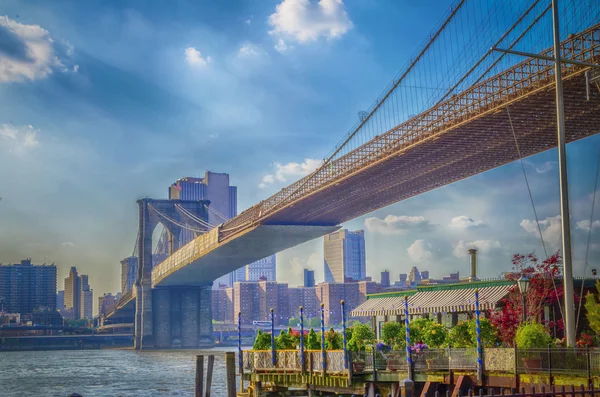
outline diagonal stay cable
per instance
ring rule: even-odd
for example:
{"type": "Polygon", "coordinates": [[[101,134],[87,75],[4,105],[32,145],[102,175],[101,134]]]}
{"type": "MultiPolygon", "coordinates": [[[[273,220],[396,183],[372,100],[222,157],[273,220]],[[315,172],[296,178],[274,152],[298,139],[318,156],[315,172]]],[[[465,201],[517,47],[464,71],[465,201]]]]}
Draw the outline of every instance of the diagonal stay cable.
{"type": "Polygon", "coordinates": [[[600,168],[600,149],[599,147],[597,166],[595,177],[594,189],[593,193],[593,197],[590,216],[586,250],[585,259],[585,264],[581,287],[580,290],[580,296],[577,315],[576,328],[574,329],[578,329],[579,320],[581,313],[581,309],[583,297],[584,284],[585,280],[585,275],[588,265],[589,256],[589,252],[591,240],[592,224],[594,213],[596,197],[596,193],[598,184],[598,179],[600,168]]]}
{"type": "MultiPolygon", "coordinates": [[[[536,224],[540,237],[546,259],[548,255],[541,228],[538,215],[536,209],[527,175],[524,164],[523,159],[518,142],[512,119],[510,113],[508,104],[506,107],[509,120],[518,155],[528,192],[534,215],[536,224]]],[[[555,293],[558,297],[558,292],[554,278],[552,276],[552,282],[555,293]]],[[[564,319],[561,302],[557,300],[562,319],[563,317],[564,319]]]]}

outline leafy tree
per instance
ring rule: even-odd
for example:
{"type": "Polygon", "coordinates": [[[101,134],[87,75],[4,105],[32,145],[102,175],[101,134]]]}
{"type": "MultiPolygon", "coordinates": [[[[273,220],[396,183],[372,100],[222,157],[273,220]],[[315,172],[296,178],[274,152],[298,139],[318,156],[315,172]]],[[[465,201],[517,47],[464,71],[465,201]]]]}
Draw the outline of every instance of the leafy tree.
{"type": "Polygon", "coordinates": [[[65,320],[65,324],[70,327],[77,328],[83,328],[88,326],[89,322],[89,320],[85,318],[81,318],[83,319],[73,320],[67,319],[65,320]]]}
{"type": "Polygon", "coordinates": [[[543,324],[530,322],[522,324],[517,330],[516,333],[515,341],[518,348],[526,349],[537,348],[546,348],[551,343],[552,339],[547,328],[543,324]]]}
{"type": "Polygon", "coordinates": [[[325,342],[327,350],[339,350],[343,349],[343,335],[337,332],[332,328],[325,332],[325,342]]]}
{"type": "Polygon", "coordinates": [[[321,347],[319,338],[318,337],[313,328],[311,328],[308,334],[307,340],[306,343],[306,349],[309,350],[320,350],[321,347]]]}
{"type": "MultiPolygon", "coordinates": [[[[597,301],[594,295],[590,292],[587,293],[585,302],[586,316],[590,327],[596,334],[600,334],[600,305],[597,301]]],[[[600,280],[596,282],[596,288],[599,294],[600,292],[600,280]]]]}
{"type": "Polygon", "coordinates": [[[290,334],[285,332],[283,329],[280,334],[276,339],[276,349],[279,350],[288,350],[295,349],[295,345],[292,338],[290,334]]]}
{"type": "Polygon", "coordinates": [[[375,339],[375,335],[369,326],[364,324],[360,324],[353,327],[352,333],[352,337],[348,343],[348,349],[355,351],[360,351],[364,350],[367,345],[373,344],[375,339]]]}
{"type": "Polygon", "coordinates": [[[264,333],[259,330],[258,332],[253,346],[253,350],[270,350],[271,348],[271,335],[268,333],[264,333]]]}
{"type": "MultiPolygon", "coordinates": [[[[550,306],[561,300],[564,293],[561,285],[554,285],[553,279],[562,273],[562,259],[558,251],[541,262],[533,252],[525,255],[517,254],[513,256],[512,263],[514,271],[506,277],[515,281],[523,275],[529,278],[530,284],[526,297],[527,319],[533,322],[541,320],[545,306],[550,306]]],[[[503,299],[503,310],[491,313],[490,322],[498,329],[498,336],[507,346],[514,346],[516,331],[522,321],[523,316],[522,309],[522,298],[518,287],[514,286],[507,297],[503,299]]],[[[564,329],[563,321],[559,320],[555,323],[558,329],[564,329]]]]}
{"type": "Polygon", "coordinates": [[[382,338],[385,343],[395,349],[401,346],[403,341],[405,342],[405,332],[404,325],[401,323],[392,321],[384,324],[382,328],[382,338]]]}
{"type": "Polygon", "coordinates": [[[321,323],[321,321],[319,317],[314,317],[309,320],[309,327],[314,328],[319,328],[321,323]]]}
{"type": "MultiPolygon", "coordinates": [[[[453,347],[459,348],[476,347],[477,344],[476,339],[477,335],[476,326],[476,320],[474,319],[467,321],[463,321],[459,323],[449,331],[447,340],[449,345],[453,347]]],[[[489,320],[485,318],[480,318],[481,332],[482,347],[496,347],[499,341],[497,329],[493,326],[489,320]]]]}

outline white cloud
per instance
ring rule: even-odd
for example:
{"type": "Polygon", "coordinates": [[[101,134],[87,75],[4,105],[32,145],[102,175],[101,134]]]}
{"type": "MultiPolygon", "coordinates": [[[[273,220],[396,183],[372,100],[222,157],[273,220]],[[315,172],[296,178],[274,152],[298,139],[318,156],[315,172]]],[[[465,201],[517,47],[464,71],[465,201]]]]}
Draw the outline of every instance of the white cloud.
{"type": "Polygon", "coordinates": [[[463,230],[470,228],[482,226],[484,225],[484,222],[480,220],[476,221],[469,217],[464,215],[463,215],[452,218],[449,225],[451,228],[463,230]]]}
{"type": "MultiPolygon", "coordinates": [[[[273,28],[269,33],[278,37],[282,37],[302,43],[314,41],[321,37],[332,39],[341,37],[351,29],[353,25],[346,11],[344,4],[342,0],[321,0],[313,2],[310,0],[283,0],[276,8],[275,12],[269,16],[269,23],[273,28]]],[[[286,46],[285,42],[280,39],[275,47],[279,51],[286,46]]]]}
{"type": "Polygon", "coordinates": [[[288,182],[289,178],[296,179],[307,175],[316,169],[321,165],[322,161],[314,159],[305,159],[303,163],[290,162],[286,164],[274,163],[275,170],[274,174],[268,174],[263,177],[259,187],[264,188],[277,182],[288,182]]]}
{"type": "Polygon", "coordinates": [[[408,231],[426,231],[432,229],[433,225],[427,219],[422,216],[403,216],[387,215],[383,220],[376,217],[372,217],[365,219],[365,227],[368,231],[389,235],[398,234],[402,234],[408,231]]]}
{"type": "MultiPolygon", "coordinates": [[[[10,19],[6,16],[0,16],[0,38],[2,42],[0,49],[0,82],[21,82],[27,80],[33,80],[45,78],[52,73],[55,68],[63,71],[68,71],[59,57],[55,48],[56,42],[50,37],[49,32],[38,25],[25,25],[10,19]]],[[[66,56],[72,55],[73,47],[68,42],[64,42],[66,56]]]]}
{"type": "MultiPolygon", "coordinates": [[[[581,230],[588,231],[590,230],[590,221],[588,220],[581,220],[583,221],[578,221],[576,224],[577,228],[581,230]]],[[[592,231],[600,227],[600,220],[596,220],[591,223],[592,227],[592,231]]]]}
{"type": "Polygon", "coordinates": [[[185,49],[186,62],[187,61],[189,65],[194,66],[198,66],[203,67],[207,65],[212,62],[212,57],[208,56],[203,57],[200,51],[193,47],[189,47],[185,49]]]}
{"type": "Polygon", "coordinates": [[[242,45],[238,51],[238,56],[241,57],[255,57],[260,55],[260,51],[259,50],[255,45],[249,43],[245,43],[247,44],[242,45]]]}
{"type": "Polygon", "coordinates": [[[73,247],[75,244],[72,242],[63,242],[61,245],[64,247],[73,247]]]}
{"type": "Polygon", "coordinates": [[[276,43],[274,47],[278,52],[283,53],[284,53],[295,48],[294,46],[288,46],[284,40],[280,38],[279,39],[277,43],[276,43]]]}
{"type": "Polygon", "coordinates": [[[494,250],[501,248],[499,241],[493,240],[479,240],[467,242],[461,240],[453,245],[453,255],[458,258],[463,258],[468,256],[468,249],[477,249],[479,254],[488,254],[494,250]]]}
{"type": "Polygon", "coordinates": [[[557,162],[553,161],[546,161],[540,165],[535,167],[536,172],[540,174],[543,174],[548,172],[552,170],[557,162]]]}
{"type": "MultiPolygon", "coordinates": [[[[544,220],[538,222],[541,229],[544,240],[554,245],[560,245],[561,240],[562,236],[561,223],[561,217],[562,216],[558,215],[554,217],[548,217],[544,220]]],[[[534,234],[539,237],[539,232],[535,220],[523,219],[520,224],[523,229],[528,232],[534,234]]]]}
{"type": "Polygon", "coordinates": [[[432,245],[426,242],[422,239],[417,239],[419,240],[415,240],[407,250],[408,253],[411,259],[415,261],[425,261],[431,259],[433,256],[433,252],[431,251],[432,245]]]}
{"type": "Polygon", "coordinates": [[[21,154],[39,145],[39,142],[37,138],[37,133],[40,132],[30,125],[22,126],[16,126],[9,124],[0,124],[0,142],[5,142],[0,147],[7,148],[8,152],[11,153],[21,154]]]}

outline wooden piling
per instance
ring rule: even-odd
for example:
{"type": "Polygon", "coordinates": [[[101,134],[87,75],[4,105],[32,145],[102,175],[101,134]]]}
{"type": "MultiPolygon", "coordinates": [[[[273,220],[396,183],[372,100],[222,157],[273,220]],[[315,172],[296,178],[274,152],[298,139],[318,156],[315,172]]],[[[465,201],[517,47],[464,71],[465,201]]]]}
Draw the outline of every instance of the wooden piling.
{"type": "Polygon", "coordinates": [[[210,397],[212,383],[212,379],[214,363],[214,355],[209,355],[208,358],[207,369],[206,388],[205,397],[210,397]]]}
{"type": "Polygon", "coordinates": [[[226,352],[225,355],[226,368],[227,390],[227,397],[236,397],[236,387],[235,352],[226,352]]]}
{"type": "Polygon", "coordinates": [[[196,355],[196,363],[195,386],[195,397],[202,397],[203,391],[204,366],[204,355],[196,355]]]}

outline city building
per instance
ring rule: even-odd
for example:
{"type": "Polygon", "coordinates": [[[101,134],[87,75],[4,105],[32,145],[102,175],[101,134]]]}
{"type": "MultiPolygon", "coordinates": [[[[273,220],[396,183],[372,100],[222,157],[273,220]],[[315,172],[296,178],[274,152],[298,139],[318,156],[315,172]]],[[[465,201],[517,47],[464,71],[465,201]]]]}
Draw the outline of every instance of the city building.
{"type": "Polygon", "coordinates": [[[233,310],[235,317],[239,313],[241,313],[241,324],[252,324],[253,321],[258,320],[268,320],[269,317],[261,316],[260,311],[260,300],[257,282],[235,282],[233,288],[233,310]]]}
{"type": "Polygon", "coordinates": [[[123,295],[132,289],[137,277],[138,258],[133,256],[132,257],[128,257],[120,261],[121,265],[121,291],[123,295]]]}
{"type": "Polygon", "coordinates": [[[319,303],[324,305],[324,310],[325,324],[328,326],[336,326],[342,322],[341,307],[341,300],[345,301],[346,309],[348,313],[353,309],[358,306],[359,298],[360,294],[359,289],[359,284],[355,282],[351,282],[349,283],[321,283],[317,285],[316,290],[319,303]]]}
{"type": "Polygon", "coordinates": [[[63,310],[64,308],[64,290],[60,290],[62,291],[58,291],[56,297],[56,308],[59,312],[63,310]]]}
{"type": "Polygon", "coordinates": [[[427,270],[425,270],[421,272],[420,277],[421,275],[421,280],[428,280],[429,278],[429,271],[427,270]]]}
{"type": "Polygon", "coordinates": [[[90,288],[87,275],[80,275],[80,295],[81,293],[80,302],[80,318],[93,319],[93,290],[90,288]]]}
{"type": "Polygon", "coordinates": [[[319,316],[319,301],[317,298],[317,289],[314,285],[313,287],[302,287],[290,288],[288,289],[289,303],[289,317],[299,317],[299,309],[301,305],[303,307],[304,317],[306,319],[314,318],[319,316]]]}
{"type": "Polygon", "coordinates": [[[348,280],[360,281],[365,279],[366,275],[366,258],[364,232],[363,230],[353,231],[343,229],[338,231],[324,236],[324,271],[326,283],[342,283],[348,280]]]}
{"type": "Polygon", "coordinates": [[[381,287],[386,288],[390,287],[390,273],[388,270],[384,270],[386,271],[381,272],[381,277],[380,281],[381,287]]]}
{"type": "Polygon", "coordinates": [[[309,287],[315,287],[315,281],[314,270],[306,269],[304,269],[304,287],[308,288],[309,287]]]}
{"type": "Polygon", "coordinates": [[[276,281],[276,254],[259,260],[238,269],[234,273],[234,282],[241,281],[258,281],[265,278],[268,281],[276,281]]]}
{"type": "Polygon", "coordinates": [[[417,267],[413,266],[408,276],[408,280],[411,285],[418,285],[421,280],[421,275],[417,267]]]}
{"type": "Polygon", "coordinates": [[[403,273],[399,274],[399,282],[404,285],[406,284],[408,277],[408,275],[403,273]]]}
{"type": "Polygon", "coordinates": [[[270,309],[273,309],[274,313],[275,325],[287,325],[289,320],[289,301],[288,284],[278,283],[274,281],[260,280],[258,282],[259,308],[259,319],[265,318],[270,319],[270,309]]]}
{"type": "Polygon", "coordinates": [[[231,323],[235,321],[233,311],[233,301],[232,288],[220,288],[218,289],[213,289],[211,294],[211,298],[213,318],[216,321],[223,321],[221,322],[231,323]]]}
{"type": "Polygon", "coordinates": [[[359,293],[357,301],[357,305],[364,303],[367,299],[367,294],[373,294],[381,292],[382,286],[376,282],[371,280],[366,280],[358,282],[358,291],[359,293]]]}
{"type": "Polygon", "coordinates": [[[30,259],[25,259],[18,264],[6,265],[0,264],[0,310],[7,313],[19,313],[21,317],[30,315],[36,310],[41,309],[56,310],[57,290],[57,270],[55,265],[33,265],[30,259]]]}
{"type": "Polygon", "coordinates": [[[113,293],[106,293],[102,296],[98,297],[98,314],[100,315],[105,314],[108,308],[116,303],[120,297],[120,294],[114,295],[111,294],[113,293]]]}
{"type": "MultiPolygon", "coordinates": [[[[229,174],[223,173],[218,173],[207,171],[204,178],[190,177],[186,177],[176,180],[169,188],[169,200],[209,200],[210,204],[208,208],[208,223],[214,227],[237,215],[237,186],[230,186],[229,174]]],[[[213,289],[218,289],[221,284],[232,287],[236,279],[236,272],[234,271],[219,278],[213,282],[213,289]]],[[[183,244],[188,242],[194,238],[194,233],[184,228],[181,233],[180,240],[183,244]]]]}

